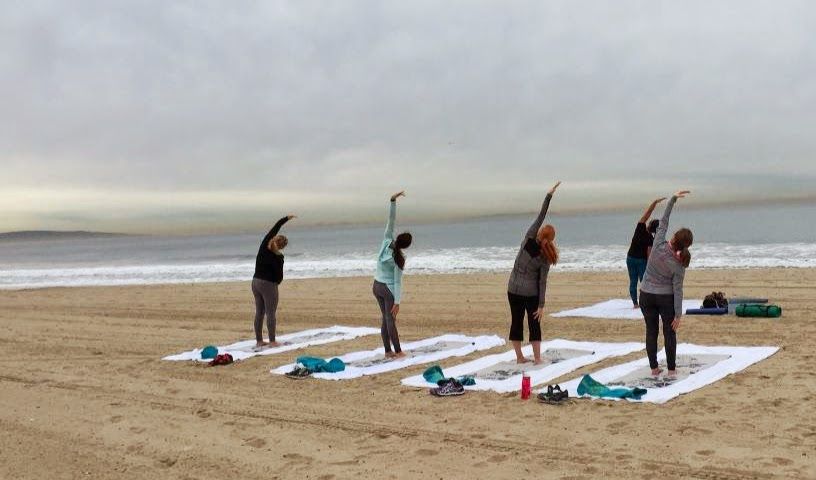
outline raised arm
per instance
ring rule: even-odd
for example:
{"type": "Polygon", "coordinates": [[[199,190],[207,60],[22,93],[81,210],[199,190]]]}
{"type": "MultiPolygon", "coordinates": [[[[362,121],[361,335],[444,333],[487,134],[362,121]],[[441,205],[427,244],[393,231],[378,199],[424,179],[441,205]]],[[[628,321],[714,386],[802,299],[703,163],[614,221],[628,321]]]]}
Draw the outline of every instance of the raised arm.
{"type": "Polygon", "coordinates": [[[394,236],[394,229],[396,214],[396,203],[397,199],[401,196],[405,196],[404,190],[391,196],[389,210],[389,215],[386,226],[384,234],[385,238],[393,240],[394,236]]]}
{"type": "Polygon", "coordinates": [[[262,245],[267,245],[270,239],[277,235],[284,224],[290,220],[297,217],[294,215],[290,215],[283,217],[277,221],[270,231],[267,233],[262,242],[262,245]]]}
{"type": "Polygon", "coordinates": [[[541,226],[545,218],[552,198],[556,190],[561,182],[559,181],[554,185],[548,193],[543,203],[540,211],[537,217],[526,233],[525,238],[535,238],[538,230],[541,226]]]}
{"type": "Polygon", "coordinates": [[[644,212],[638,223],[645,223],[648,221],[657,205],[664,200],[666,200],[666,197],[662,197],[653,201],[647,208],[644,212]]]}
{"type": "Polygon", "coordinates": [[[671,197],[665,209],[654,238],[654,245],[658,245],[666,241],[666,234],[668,230],[669,220],[672,209],[678,198],[683,198],[687,194],[691,192],[687,191],[680,191],[671,197]]]}

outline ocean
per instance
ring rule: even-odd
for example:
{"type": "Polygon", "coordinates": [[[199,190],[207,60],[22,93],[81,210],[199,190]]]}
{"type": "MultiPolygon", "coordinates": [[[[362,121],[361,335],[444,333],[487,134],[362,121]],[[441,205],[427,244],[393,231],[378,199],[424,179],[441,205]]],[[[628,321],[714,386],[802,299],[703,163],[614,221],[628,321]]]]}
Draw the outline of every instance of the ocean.
{"type": "MultiPolygon", "coordinates": [[[[130,236],[0,241],[0,289],[16,289],[64,286],[114,285],[245,281],[251,279],[258,245],[265,231],[254,234],[184,236],[130,236]]],[[[816,204],[776,205],[752,207],[685,208],[680,202],[673,213],[670,232],[683,225],[691,228],[695,235],[691,268],[757,268],[778,267],[799,268],[816,267],[816,204]]],[[[414,244],[407,252],[406,274],[424,274],[506,272],[510,270],[523,235],[535,215],[527,214],[428,224],[397,224],[398,231],[408,229],[414,234],[414,244]]],[[[283,229],[290,241],[286,251],[285,278],[305,278],[373,275],[376,251],[382,239],[383,226],[284,227],[283,229]]],[[[552,211],[547,220],[556,226],[561,259],[554,271],[598,271],[625,270],[625,257],[639,212],[561,215],[552,211]]]]}

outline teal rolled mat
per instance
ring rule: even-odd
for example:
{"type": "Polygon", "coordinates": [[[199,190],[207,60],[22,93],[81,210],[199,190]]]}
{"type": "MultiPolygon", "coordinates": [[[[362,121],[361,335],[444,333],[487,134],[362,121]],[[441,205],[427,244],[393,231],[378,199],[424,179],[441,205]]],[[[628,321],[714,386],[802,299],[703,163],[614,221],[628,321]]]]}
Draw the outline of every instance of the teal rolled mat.
{"type": "Polygon", "coordinates": [[[750,304],[741,304],[736,307],[735,313],[738,317],[753,317],[776,318],[781,317],[782,311],[781,307],[774,305],[750,304]]]}

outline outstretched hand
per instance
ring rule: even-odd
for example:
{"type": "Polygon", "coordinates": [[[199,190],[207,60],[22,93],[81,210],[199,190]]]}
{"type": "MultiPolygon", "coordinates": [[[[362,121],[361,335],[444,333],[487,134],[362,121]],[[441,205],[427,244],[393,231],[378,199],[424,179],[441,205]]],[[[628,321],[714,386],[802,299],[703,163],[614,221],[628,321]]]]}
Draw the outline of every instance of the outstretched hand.
{"type": "Polygon", "coordinates": [[[558,187],[561,183],[561,181],[559,181],[549,190],[548,194],[551,195],[553,195],[558,187]]]}
{"type": "Polygon", "coordinates": [[[674,195],[678,198],[684,198],[687,194],[692,193],[688,190],[683,190],[679,191],[674,195]]]}
{"type": "Polygon", "coordinates": [[[288,220],[291,220],[297,218],[297,216],[293,214],[289,214],[287,217],[288,220]]]}
{"type": "Polygon", "coordinates": [[[656,205],[660,203],[665,200],[666,200],[666,197],[661,197],[654,200],[653,204],[656,205]]]}
{"type": "Polygon", "coordinates": [[[391,196],[391,201],[395,201],[400,197],[402,196],[403,198],[405,195],[405,191],[401,191],[391,196]]]}

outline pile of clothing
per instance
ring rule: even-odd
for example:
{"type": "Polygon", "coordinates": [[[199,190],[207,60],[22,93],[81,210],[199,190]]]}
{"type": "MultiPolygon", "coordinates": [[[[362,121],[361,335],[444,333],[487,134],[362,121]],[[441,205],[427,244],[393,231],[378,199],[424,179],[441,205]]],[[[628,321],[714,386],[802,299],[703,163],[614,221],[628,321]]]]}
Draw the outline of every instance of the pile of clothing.
{"type": "Polygon", "coordinates": [[[442,370],[437,364],[423,371],[423,376],[427,382],[436,384],[438,386],[430,389],[430,394],[434,396],[455,396],[464,394],[465,390],[464,386],[475,385],[475,380],[473,376],[464,376],[457,378],[447,378],[444,374],[442,370]]]}

